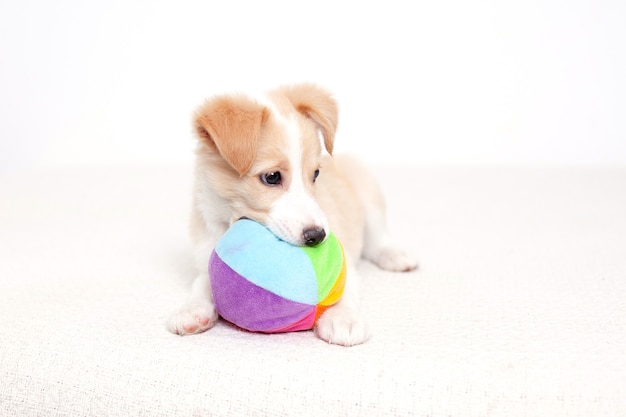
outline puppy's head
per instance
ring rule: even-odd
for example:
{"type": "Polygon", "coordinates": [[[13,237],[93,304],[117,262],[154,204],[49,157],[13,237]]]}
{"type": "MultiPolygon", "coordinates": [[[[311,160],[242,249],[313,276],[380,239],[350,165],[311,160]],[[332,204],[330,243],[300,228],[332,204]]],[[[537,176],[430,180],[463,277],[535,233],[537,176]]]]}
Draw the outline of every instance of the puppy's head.
{"type": "Polygon", "coordinates": [[[229,203],[233,221],[244,216],[264,224],[280,238],[294,245],[315,245],[323,241],[328,233],[328,223],[325,215],[315,200],[315,182],[320,170],[322,148],[320,134],[327,152],[332,154],[338,114],[336,102],[327,92],[313,85],[303,84],[277,89],[260,98],[233,95],[217,97],[208,101],[196,111],[194,124],[200,143],[197,156],[204,162],[198,165],[213,190],[229,203]]]}

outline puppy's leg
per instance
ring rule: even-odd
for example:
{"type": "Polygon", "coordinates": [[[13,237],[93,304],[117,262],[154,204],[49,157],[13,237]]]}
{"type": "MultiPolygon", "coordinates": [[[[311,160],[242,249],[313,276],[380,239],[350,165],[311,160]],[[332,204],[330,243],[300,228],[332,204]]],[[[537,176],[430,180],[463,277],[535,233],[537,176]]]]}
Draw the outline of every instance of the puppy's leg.
{"type": "Polygon", "coordinates": [[[181,335],[186,335],[204,332],[214,326],[218,319],[218,315],[214,306],[208,271],[208,260],[214,246],[215,239],[206,237],[195,247],[197,268],[200,272],[193,282],[191,292],[187,302],[177,311],[170,317],[167,323],[167,328],[173,333],[181,335]]]}
{"type": "Polygon", "coordinates": [[[342,297],[338,303],[331,307],[319,318],[315,328],[315,332],[319,338],[333,344],[348,346],[358,345],[367,341],[371,336],[370,329],[359,308],[359,279],[357,269],[350,263],[348,263],[347,271],[346,284],[342,297]]]}
{"type": "Polygon", "coordinates": [[[385,202],[383,194],[376,177],[357,159],[344,155],[341,159],[337,158],[338,164],[354,188],[365,211],[365,219],[364,236],[362,256],[374,263],[383,269],[393,271],[409,271],[417,268],[417,262],[410,256],[393,244],[387,227],[385,202]]]}
{"type": "Polygon", "coordinates": [[[363,257],[378,265],[380,268],[391,271],[410,271],[417,268],[417,261],[402,250],[396,247],[392,242],[386,224],[386,215],[384,205],[381,198],[365,200],[366,210],[366,218],[363,257]]]}
{"type": "Polygon", "coordinates": [[[175,313],[171,316],[167,323],[168,329],[173,333],[181,335],[193,334],[203,332],[214,326],[218,318],[212,299],[208,274],[201,273],[195,279],[192,285],[192,289],[191,294],[187,303],[175,313]]]}

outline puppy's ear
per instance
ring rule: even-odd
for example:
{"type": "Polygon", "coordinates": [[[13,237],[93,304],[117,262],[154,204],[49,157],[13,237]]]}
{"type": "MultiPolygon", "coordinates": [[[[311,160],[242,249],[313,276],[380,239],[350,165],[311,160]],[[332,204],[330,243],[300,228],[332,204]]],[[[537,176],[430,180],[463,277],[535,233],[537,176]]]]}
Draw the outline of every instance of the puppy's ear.
{"type": "Polygon", "coordinates": [[[208,101],[197,110],[195,114],[194,125],[198,138],[216,149],[223,158],[242,176],[252,167],[256,153],[262,124],[267,120],[268,112],[266,108],[249,98],[242,96],[220,96],[208,101]]]}
{"type": "Polygon", "coordinates": [[[330,93],[315,85],[311,84],[298,84],[289,87],[285,87],[283,91],[285,95],[298,111],[311,119],[316,123],[322,134],[325,147],[329,154],[333,154],[334,140],[338,122],[338,107],[336,102],[330,93]]]}

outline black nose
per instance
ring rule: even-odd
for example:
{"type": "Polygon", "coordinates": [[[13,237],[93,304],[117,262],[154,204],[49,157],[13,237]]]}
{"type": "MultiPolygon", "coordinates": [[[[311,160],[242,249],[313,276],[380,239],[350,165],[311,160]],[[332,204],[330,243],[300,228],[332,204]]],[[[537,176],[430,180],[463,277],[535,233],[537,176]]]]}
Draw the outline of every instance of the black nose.
{"type": "Polygon", "coordinates": [[[323,241],[326,235],[325,230],[321,228],[313,228],[304,230],[303,235],[305,242],[306,246],[314,246],[318,244],[323,241]]]}

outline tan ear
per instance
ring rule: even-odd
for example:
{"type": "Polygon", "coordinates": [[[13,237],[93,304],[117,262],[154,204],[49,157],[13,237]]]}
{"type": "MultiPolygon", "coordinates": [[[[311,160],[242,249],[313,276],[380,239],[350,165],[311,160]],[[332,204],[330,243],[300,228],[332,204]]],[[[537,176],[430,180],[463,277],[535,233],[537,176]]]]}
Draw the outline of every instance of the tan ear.
{"type": "Polygon", "coordinates": [[[338,122],[338,107],[336,102],[330,93],[315,85],[306,83],[290,86],[284,88],[283,92],[285,95],[298,111],[311,119],[316,123],[322,134],[325,147],[329,154],[333,154],[334,140],[338,122]]]}
{"type": "Polygon", "coordinates": [[[215,146],[222,157],[242,176],[252,167],[256,153],[262,124],[266,121],[268,114],[266,108],[249,98],[242,96],[220,96],[208,101],[196,111],[194,123],[199,139],[215,146]]]}

